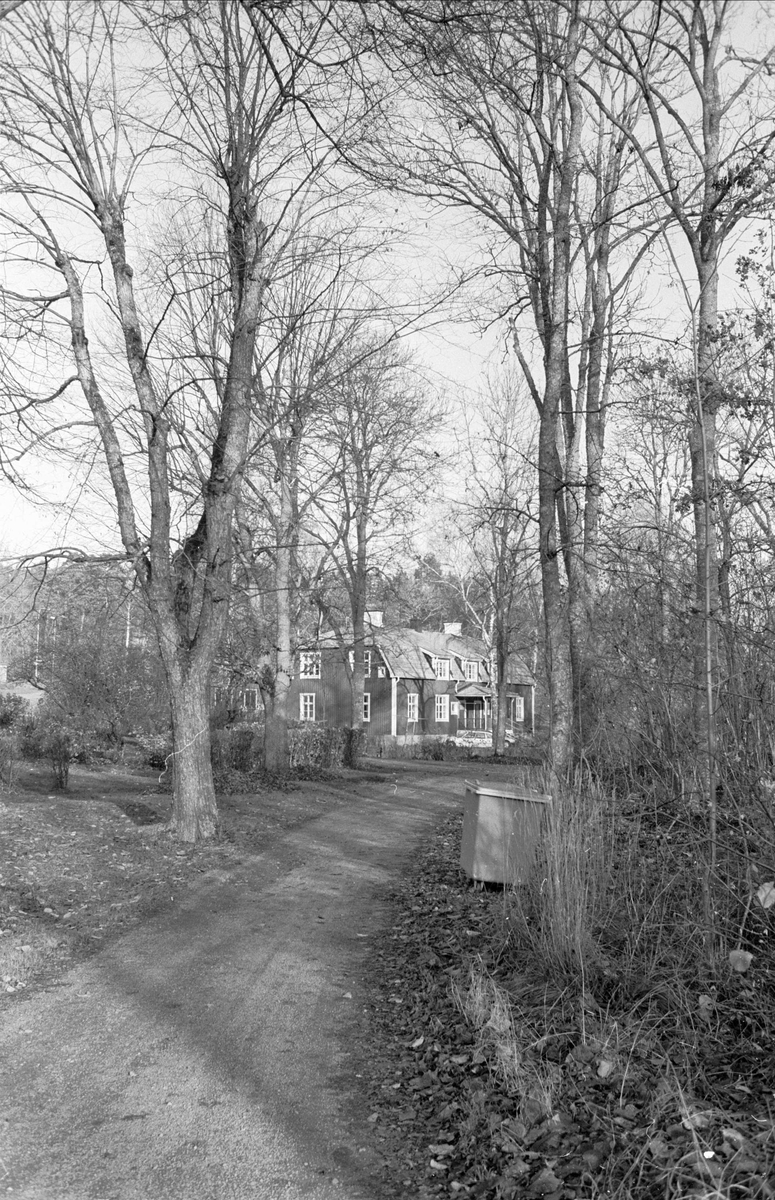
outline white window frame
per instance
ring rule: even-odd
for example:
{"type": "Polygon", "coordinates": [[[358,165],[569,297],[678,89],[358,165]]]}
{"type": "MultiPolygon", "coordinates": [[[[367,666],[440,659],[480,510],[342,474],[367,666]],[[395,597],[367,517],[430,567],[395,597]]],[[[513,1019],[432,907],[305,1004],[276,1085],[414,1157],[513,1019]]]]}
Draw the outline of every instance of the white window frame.
{"type": "Polygon", "coordinates": [[[419,693],[415,692],[411,692],[407,694],[407,723],[417,723],[419,719],[419,693]]]}
{"type": "Polygon", "coordinates": [[[446,692],[442,694],[437,694],[435,698],[435,717],[436,723],[449,723],[449,696],[446,692]]]}
{"type": "Polygon", "coordinates": [[[448,658],[433,656],[432,663],[435,677],[440,680],[450,680],[450,663],[448,658]]]}
{"type": "Polygon", "coordinates": [[[471,682],[479,682],[479,664],[477,660],[464,660],[464,673],[466,681],[471,682]]]}
{"type": "Polygon", "coordinates": [[[371,692],[364,692],[363,701],[363,722],[371,722],[371,692]]]}
{"type": "Polygon", "coordinates": [[[364,651],[364,676],[368,678],[371,674],[372,664],[372,651],[369,649],[364,651]]]}
{"type": "Polygon", "coordinates": [[[513,694],[508,695],[509,708],[513,710],[514,714],[512,719],[515,724],[524,723],[525,717],[525,701],[523,695],[513,694]]]}
{"type": "Polygon", "coordinates": [[[299,710],[300,715],[299,719],[302,721],[316,721],[316,694],[314,693],[300,693],[299,699],[300,703],[299,710]]]}
{"type": "Polygon", "coordinates": [[[322,659],[320,651],[302,651],[300,654],[299,677],[306,679],[310,678],[321,679],[321,667],[322,659]]]}

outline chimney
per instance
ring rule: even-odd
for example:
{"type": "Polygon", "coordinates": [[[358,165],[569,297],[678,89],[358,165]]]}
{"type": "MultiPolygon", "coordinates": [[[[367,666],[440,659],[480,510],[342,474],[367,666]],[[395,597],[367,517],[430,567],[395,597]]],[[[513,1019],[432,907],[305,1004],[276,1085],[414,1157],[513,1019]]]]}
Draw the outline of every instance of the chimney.
{"type": "Polygon", "coordinates": [[[365,620],[374,628],[379,628],[383,627],[383,610],[370,610],[365,613],[365,620]]]}
{"type": "Polygon", "coordinates": [[[444,635],[452,637],[458,637],[462,636],[462,622],[445,622],[443,627],[444,635]]]}

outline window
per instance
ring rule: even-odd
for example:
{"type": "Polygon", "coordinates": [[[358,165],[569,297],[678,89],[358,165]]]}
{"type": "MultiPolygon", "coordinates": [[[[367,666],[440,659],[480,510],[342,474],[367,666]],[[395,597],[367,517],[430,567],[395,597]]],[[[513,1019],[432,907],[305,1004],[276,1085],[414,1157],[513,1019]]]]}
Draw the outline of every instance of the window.
{"type": "Polygon", "coordinates": [[[450,668],[448,659],[433,656],[433,668],[436,678],[442,680],[448,680],[450,677],[450,668]]]}
{"type": "Polygon", "coordinates": [[[321,653],[318,651],[307,651],[300,654],[300,676],[303,678],[321,678],[321,653]]]}
{"type": "Polygon", "coordinates": [[[419,693],[409,693],[407,697],[407,723],[415,723],[418,721],[419,699],[419,693]]]}
{"type": "Polygon", "coordinates": [[[437,695],[435,699],[435,718],[437,723],[449,722],[449,697],[446,693],[442,695],[437,695]]]}
{"type": "Polygon", "coordinates": [[[364,722],[370,722],[371,718],[371,694],[365,691],[363,699],[363,718],[364,722]]]}
{"type": "Polygon", "coordinates": [[[257,691],[254,689],[246,689],[242,696],[244,708],[248,711],[255,711],[257,707],[257,691]]]}
{"type": "Polygon", "coordinates": [[[376,674],[378,678],[386,678],[386,667],[384,661],[378,660],[376,667],[376,674]]]}
{"type": "Polygon", "coordinates": [[[466,681],[476,682],[479,678],[479,665],[477,661],[473,660],[464,660],[464,672],[466,681]]]}
{"type": "Polygon", "coordinates": [[[524,723],[524,697],[517,695],[510,695],[508,698],[508,718],[511,723],[524,723]]]}
{"type": "Polygon", "coordinates": [[[315,704],[316,698],[314,693],[300,693],[300,720],[305,721],[315,721],[315,704]]]}
{"type": "MultiPolygon", "coordinates": [[[[371,674],[372,658],[372,650],[364,650],[364,677],[368,678],[371,674]]],[[[353,650],[348,650],[348,661],[350,669],[353,670],[355,662],[355,655],[353,650]]]]}

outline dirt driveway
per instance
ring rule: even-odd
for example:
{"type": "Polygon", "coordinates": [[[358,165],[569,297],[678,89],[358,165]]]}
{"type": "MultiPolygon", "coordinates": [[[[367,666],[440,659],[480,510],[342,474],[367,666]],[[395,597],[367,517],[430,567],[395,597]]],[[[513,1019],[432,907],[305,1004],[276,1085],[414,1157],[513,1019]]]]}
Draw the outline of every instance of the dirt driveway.
{"type": "Polygon", "coordinates": [[[380,897],[423,833],[441,816],[461,805],[462,772],[398,773],[395,783],[366,783],[353,801],[274,838],[263,853],[247,858],[235,870],[211,873],[173,912],[141,925],[96,957],[68,972],[58,984],[30,997],[5,1014],[0,1039],[0,1191],[27,1200],[243,1200],[248,1198],[368,1200],[376,1194],[372,1180],[377,1161],[369,1142],[368,1113],[360,1109],[353,1047],[364,1000],[363,961],[371,940],[379,936],[389,916],[380,897]]]}

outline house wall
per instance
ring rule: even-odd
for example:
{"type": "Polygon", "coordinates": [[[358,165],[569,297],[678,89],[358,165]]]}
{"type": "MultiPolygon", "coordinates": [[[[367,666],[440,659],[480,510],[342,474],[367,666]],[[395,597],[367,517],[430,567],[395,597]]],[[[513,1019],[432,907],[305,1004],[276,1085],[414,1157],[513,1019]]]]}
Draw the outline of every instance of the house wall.
{"type": "Polygon", "coordinates": [[[397,736],[456,736],[458,728],[458,717],[452,712],[455,701],[455,682],[426,679],[417,679],[413,680],[401,679],[397,685],[397,736]],[[435,697],[440,694],[448,694],[450,716],[448,722],[437,722],[435,714],[435,697]],[[418,721],[412,724],[407,722],[408,698],[411,693],[418,694],[418,721]]]}
{"type": "MultiPolygon", "coordinates": [[[[402,679],[395,680],[396,702],[396,735],[400,738],[419,736],[456,737],[459,726],[459,716],[453,711],[456,706],[455,680],[402,679]],[[435,697],[446,693],[449,698],[449,722],[437,722],[435,715],[435,697]],[[407,722],[408,697],[411,692],[419,695],[419,719],[416,724],[407,722]]],[[[290,691],[290,717],[300,718],[300,693],[315,694],[315,720],[333,727],[351,724],[351,691],[346,669],[337,648],[323,648],[321,652],[321,675],[319,679],[295,676],[290,691]]],[[[371,694],[371,721],[364,724],[367,735],[375,737],[388,737],[392,735],[392,680],[386,675],[379,677],[377,667],[382,660],[374,649],[372,667],[365,681],[365,691],[371,694]]],[[[507,693],[521,695],[524,701],[524,722],[521,728],[529,734],[532,728],[532,700],[533,690],[529,684],[509,684],[507,693]]]]}
{"type": "Polygon", "coordinates": [[[533,701],[533,688],[528,684],[509,684],[507,688],[507,694],[522,696],[524,703],[524,721],[521,727],[527,734],[531,733],[533,726],[533,713],[532,709],[533,701]]]}
{"type": "MultiPolygon", "coordinates": [[[[321,675],[319,679],[296,676],[292,682],[290,692],[290,717],[300,719],[300,697],[302,693],[315,694],[315,721],[334,727],[351,725],[352,716],[352,699],[349,677],[338,650],[325,648],[321,652],[321,675]]],[[[391,736],[391,679],[377,675],[377,656],[375,651],[373,667],[365,680],[364,691],[371,694],[371,720],[363,724],[367,732],[376,736],[391,736]]]]}

